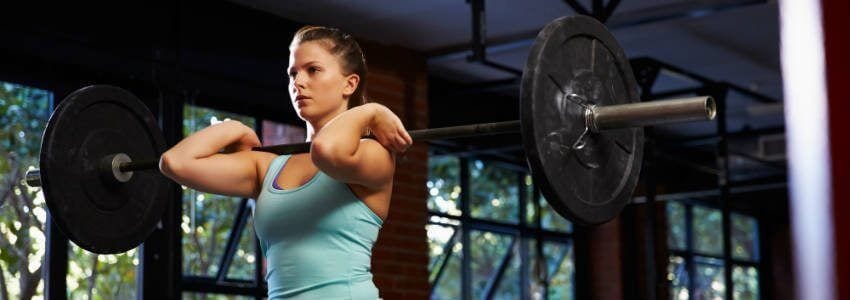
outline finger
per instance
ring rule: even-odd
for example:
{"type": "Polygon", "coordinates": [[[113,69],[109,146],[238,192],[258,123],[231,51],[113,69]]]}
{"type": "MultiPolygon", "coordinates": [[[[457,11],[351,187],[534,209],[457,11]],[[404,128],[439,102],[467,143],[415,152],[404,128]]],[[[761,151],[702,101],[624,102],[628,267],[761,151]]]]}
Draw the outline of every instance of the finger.
{"type": "Polygon", "coordinates": [[[402,136],[397,136],[397,139],[399,143],[401,150],[401,152],[406,152],[410,145],[406,139],[402,136]]]}

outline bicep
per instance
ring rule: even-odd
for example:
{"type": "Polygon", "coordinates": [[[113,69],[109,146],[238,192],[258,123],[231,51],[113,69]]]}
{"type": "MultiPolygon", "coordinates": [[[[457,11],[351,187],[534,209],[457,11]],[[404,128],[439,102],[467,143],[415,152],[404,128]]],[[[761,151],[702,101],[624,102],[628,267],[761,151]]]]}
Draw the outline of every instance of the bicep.
{"type": "Polygon", "coordinates": [[[250,198],[255,197],[257,193],[259,184],[256,159],[253,151],[242,151],[228,154],[215,154],[204,158],[188,160],[180,163],[180,167],[170,177],[179,183],[200,191],[217,194],[250,198]]]}
{"type": "Polygon", "coordinates": [[[377,141],[369,139],[362,139],[356,151],[349,157],[334,159],[332,163],[327,163],[317,164],[321,170],[330,176],[340,181],[362,185],[374,189],[380,188],[391,182],[395,169],[394,158],[392,154],[377,141]]]}

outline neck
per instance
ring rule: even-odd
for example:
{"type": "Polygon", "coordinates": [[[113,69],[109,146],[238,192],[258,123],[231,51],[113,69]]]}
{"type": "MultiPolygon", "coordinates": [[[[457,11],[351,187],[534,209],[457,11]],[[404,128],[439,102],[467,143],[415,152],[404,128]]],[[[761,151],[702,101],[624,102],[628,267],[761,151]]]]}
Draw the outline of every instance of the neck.
{"type": "Polygon", "coordinates": [[[347,106],[341,106],[338,110],[328,114],[325,116],[317,120],[311,120],[307,122],[306,127],[306,142],[310,142],[317,133],[326,125],[340,114],[347,110],[347,106]]]}

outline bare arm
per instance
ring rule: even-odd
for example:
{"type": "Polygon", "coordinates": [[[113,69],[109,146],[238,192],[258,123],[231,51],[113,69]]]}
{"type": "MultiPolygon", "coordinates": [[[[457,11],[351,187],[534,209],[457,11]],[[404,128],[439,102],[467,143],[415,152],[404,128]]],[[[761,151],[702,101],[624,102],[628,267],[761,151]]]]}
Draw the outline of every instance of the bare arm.
{"type": "Polygon", "coordinates": [[[252,147],[260,145],[259,139],[252,129],[237,121],[226,121],[208,127],[189,136],[167,151],[161,156],[160,169],[163,174],[179,183],[201,191],[225,195],[244,197],[256,197],[259,190],[259,186],[255,155],[252,151],[247,151],[252,147]],[[219,153],[221,149],[226,147],[231,148],[236,151],[232,153],[219,153]]]}
{"type": "Polygon", "coordinates": [[[310,154],[313,161],[322,171],[334,178],[341,181],[363,185],[369,188],[378,189],[391,182],[394,171],[394,157],[390,151],[403,152],[412,142],[399,119],[387,108],[378,104],[370,103],[353,108],[341,114],[322,128],[313,139],[310,154]],[[371,128],[377,140],[361,139],[360,135],[367,128],[371,128]]]}

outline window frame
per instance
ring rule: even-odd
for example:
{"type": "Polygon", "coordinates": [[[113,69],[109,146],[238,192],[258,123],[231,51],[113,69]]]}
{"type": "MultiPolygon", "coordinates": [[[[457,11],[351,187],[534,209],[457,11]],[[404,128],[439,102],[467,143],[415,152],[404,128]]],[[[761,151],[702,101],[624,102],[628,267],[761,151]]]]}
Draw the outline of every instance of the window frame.
{"type": "MultiPolygon", "coordinates": [[[[460,169],[459,174],[460,195],[457,199],[461,212],[458,216],[428,209],[428,218],[425,224],[452,227],[455,231],[443,247],[444,257],[435,263],[439,268],[432,281],[429,275],[430,294],[434,293],[452,255],[450,251],[458,241],[465,245],[470,245],[470,232],[476,231],[507,235],[512,238],[508,250],[497,265],[495,272],[488,278],[486,287],[482,294],[489,300],[499,288],[504,276],[505,271],[517,252],[520,263],[519,275],[521,284],[519,288],[521,299],[526,299],[530,296],[529,283],[532,277],[528,270],[531,265],[531,251],[537,251],[526,246],[533,241],[542,246],[547,243],[558,243],[573,251],[574,268],[580,268],[576,261],[574,226],[567,233],[543,228],[540,213],[542,197],[537,185],[531,185],[533,199],[528,199],[528,187],[525,183],[525,176],[529,173],[526,167],[492,158],[484,155],[456,155],[450,152],[436,153],[439,148],[431,144],[432,150],[429,154],[429,159],[444,156],[452,156],[457,157],[460,169]],[[479,160],[513,172],[516,177],[516,184],[518,188],[518,223],[504,222],[478,217],[473,217],[471,213],[470,188],[471,173],[469,166],[473,160],[479,160]],[[529,224],[527,217],[529,201],[533,201],[534,213],[533,218],[534,224],[529,224]],[[458,224],[453,224],[439,220],[434,220],[434,217],[450,220],[458,224]]],[[[471,247],[463,247],[461,258],[461,294],[463,300],[472,299],[471,247]]],[[[575,298],[577,293],[576,277],[580,272],[576,269],[571,279],[573,288],[571,292],[575,298]]],[[[548,299],[549,277],[543,285],[544,299],[548,299]]],[[[567,250],[561,260],[568,259],[567,250]]],[[[546,257],[541,253],[536,257],[546,257]]],[[[433,272],[430,265],[429,274],[433,272]]],[[[547,272],[547,278],[552,275],[547,272]]],[[[553,209],[552,213],[557,214],[553,209]]]]}
{"type": "MultiPolygon", "coordinates": [[[[668,263],[670,258],[677,256],[682,257],[688,274],[687,288],[689,293],[689,297],[693,297],[696,286],[695,278],[697,261],[700,257],[717,260],[721,262],[719,266],[724,268],[737,266],[748,267],[754,267],[758,273],[758,291],[759,299],[764,299],[764,267],[765,263],[764,248],[762,244],[762,221],[757,215],[736,210],[725,213],[720,206],[708,200],[692,199],[682,199],[680,200],[671,200],[664,205],[668,206],[674,202],[683,206],[685,213],[685,249],[675,249],[670,245],[669,240],[665,241],[668,263]],[[751,260],[736,259],[730,252],[727,258],[726,253],[716,254],[709,254],[694,250],[694,234],[693,230],[694,216],[693,211],[694,207],[698,207],[715,210],[721,213],[722,217],[721,223],[726,222],[733,214],[753,218],[756,223],[756,240],[754,241],[756,248],[753,254],[757,259],[751,260]]],[[[721,233],[724,244],[732,242],[731,232],[729,236],[721,233]]],[[[731,285],[724,288],[734,291],[734,279],[731,285]]],[[[669,234],[669,221],[666,230],[665,236],[669,234]]],[[[673,286],[669,284],[668,293],[672,290],[673,286]]],[[[668,216],[665,209],[665,221],[668,216]]]]}

